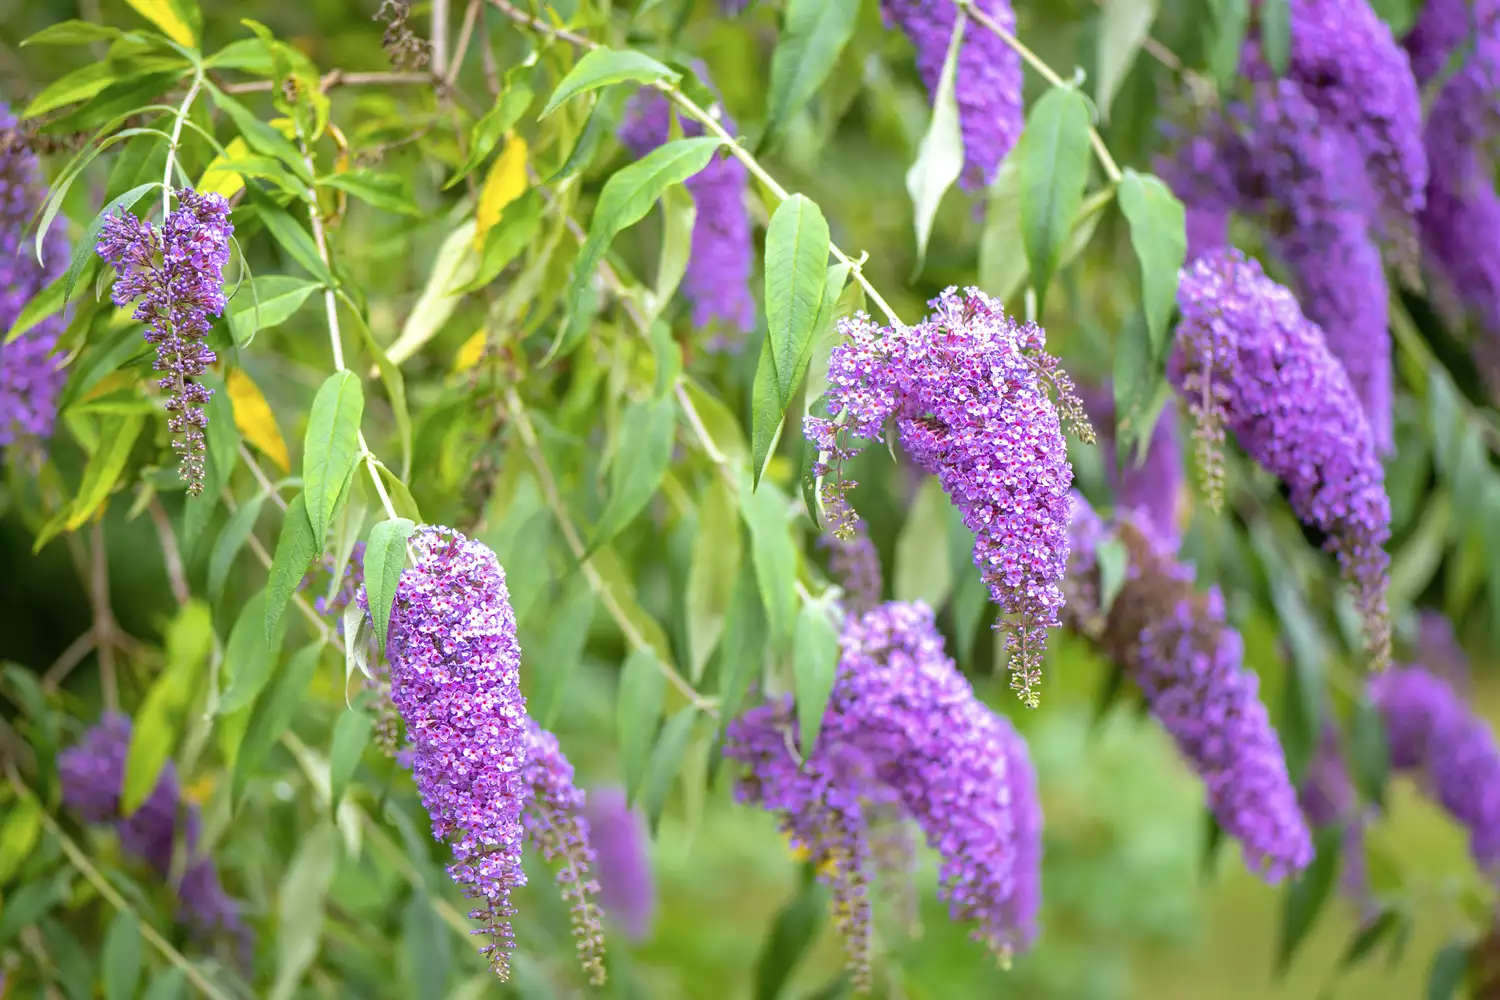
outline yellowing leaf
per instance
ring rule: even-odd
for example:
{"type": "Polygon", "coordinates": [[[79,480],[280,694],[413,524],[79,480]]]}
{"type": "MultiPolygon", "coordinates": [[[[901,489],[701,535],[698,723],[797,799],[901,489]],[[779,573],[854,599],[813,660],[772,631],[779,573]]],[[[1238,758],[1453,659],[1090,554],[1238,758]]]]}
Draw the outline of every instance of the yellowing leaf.
{"type": "Polygon", "coordinates": [[[487,339],[487,332],[485,328],[481,327],[461,346],[455,358],[453,369],[454,373],[460,373],[469,370],[478,364],[483,355],[487,339]]]}
{"type": "Polygon", "coordinates": [[[206,773],[182,789],[182,794],[185,799],[201,806],[207,803],[215,788],[215,776],[211,773],[206,773]]]}
{"type": "Polygon", "coordinates": [[[486,177],[478,203],[474,244],[475,252],[482,252],[487,232],[498,222],[505,207],[523,194],[527,187],[526,164],[528,149],[526,141],[520,135],[512,135],[501,153],[494,161],[486,177]]]}
{"type": "Polygon", "coordinates": [[[238,172],[224,168],[224,164],[249,155],[249,149],[244,139],[236,136],[225,148],[226,156],[218,154],[205,170],[196,187],[199,193],[216,193],[227,199],[231,198],[244,187],[244,179],[238,172]]]}
{"type": "Polygon", "coordinates": [[[197,47],[192,29],[171,0],[127,0],[131,7],[154,24],[168,37],[179,44],[189,48],[197,47]]]}
{"type": "Polygon", "coordinates": [[[279,117],[270,120],[268,124],[275,128],[283,134],[283,136],[290,140],[295,140],[297,136],[296,124],[292,119],[284,117],[279,117]]]}
{"type": "Polygon", "coordinates": [[[227,389],[233,409],[236,426],[247,440],[276,464],[284,474],[290,470],[288,450],[270,407],[257,385],[242,369],[234,368],[229,370],[227,378],[227,389]]]}

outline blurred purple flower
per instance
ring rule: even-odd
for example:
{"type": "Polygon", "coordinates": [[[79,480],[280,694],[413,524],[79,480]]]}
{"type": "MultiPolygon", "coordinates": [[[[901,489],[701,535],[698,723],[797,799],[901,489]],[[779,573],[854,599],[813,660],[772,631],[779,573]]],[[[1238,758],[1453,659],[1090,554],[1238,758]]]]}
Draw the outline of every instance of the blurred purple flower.
{"type": "Polygon", "coordinates": [[[642,941],[651,936],[656,902],[652,866],[645,826],[639,814],[627,806],[623,789],[610,787],[591,790],[587,795],[584,813],[588,822],[595,852],[600,906],[633,940],[642,941]]]}
{"type": "Polygon", "coordinates": [[[52,352],[64,324],[60,316],[51,316],[8,344],[5,339],[26,304],[63,271],[67,263],[67,248],[59,227],[53,226],[43,249],[43,263],[39,263],[25,236],[32,216],[41,202],[42,189],[38,159],[19,132],[17,120],[4,102],[0,102],[0,332],[0,434],[0,446],[9,445],[22,437],[44,439],[50,437],[56,413],[57,398],[66,376],[52,352]]]}
{"type": "Polygon", "coordinates": [[[1317,326],[1306,320],[1290,292],[1266,278],[1258,263],[1230,248],[1205,254],[1184,271],[1177,296],[1182,316],[1167,374],[1194,414],[1205,452],[1199,464],[1208,470],[1210,497],[1222,489],[1219,447],[1225,427],[1233,431],[1241,447],[1261,466],[1284,481],[1297,517],[1324,533],[1365,622],[1367,649],[1377,670],[1390,660],[1390,626],[1386,604],[1389,558],[1383,549],[1390,535],[1390,507],[1370,430],[1342,367],[1330,356],[1317,326]]]}
{"type": "MultiPolygon", "coordinates": [[[[1024,125],[1022,66],[1019,55],[997,35],[969,17],[967,21],[955,71],[954,87],[965,154],[965,166],[959,182],[965,190],[976,191],[987,187],[1019,137],[1024,125]]],[[[915,48],[918,71],[930,95],[936,97],[959,6],[949,0],[882,0],[882,11],[888,23],[894,21],[908,37],[915,48]]],[[[1005,30],[1015,32],[1015,15],[1009,0],[977,0],[976,6],[1005,30]]]]}
{"type": "MultiPolygon", "coordinates": [[[[681,289],[693,307],[692,324],[711,333],[705,348],[712,352],[739,352],[756,324],[756,304],[750,288],[754,253],[749,215],[745,202],[749,176],[742,162],[730,156],[716,154],[706,168],[686,181],[697,208],[687,267],[681,289]]],[[[645,88],[632,99],[619,133],[621,141],[638,159],[668,141],[671,109],[664,95],[645,88]]],[[[703,126],[694,120],[682,120],[684,137],[703,135],[703,126]]],[[[720,121],[731,134],[736,128],[734,121],[725,114],[720,121]]]]}
{"type": "Polygon", "coordinates": [[[1181,451],[1173,413],[1168,409],[1161,413],[1154,427],[1144,458],[1139,465],[1134,464],[1133,456],[1127,457],[1123,470],[1115,457],[1116,443],[1115,408],[1111,386],[1107,384],[1096,389],[1080,389],[1079,394],[1099,437],[1106,476],[1113,494],[1117,510],[1132,511],[1138,516],[1150,520],[1155,530],[1165,538],[1179,539],[1186,508],[1186,498],[1181,451]]]}
{"type": "Polygon", "coordinates": [[[127,212],[104,219],[95,252],[117,272],[111,300],[121,307],[139,299],[133,318],[147,325],[145,339],[156,347],[155,371],[164,373],[156,384],[166,396],[169,429],[175,435],[173,446],[181,458],[181,476],[194,496],[203,490],[206,414],[204,410],[212,392],[196,381],[218,358],[203,342],[210,329],[210,319],[223,313],[226,303],[221,282],[233,229],[224,197],[185,189],[179,192],[179,207],[168,215],[161,230],[127,212]]]}
{"type": "MultiPolygon", "coordinates": [[[[822,532],[818,537],[817,546],[827,552],[830,576],[843,590],[843,605],[846,611],[860,615],[880,604],[883,590],[883,576],[879,555],[863,521],[854,524],[847,537],[822,532]]],[[[841,514],[830,513],[831,520],[840,520],[841,514]]]]}
{"type": "MultiPolygon", "coordinates": [[[[830,360],[828,414],[840,420],[807,417],[803,434],[835,463],[822,463],[814,470],[834,480],[823,487],[830,508],[841,503],[853,481],[843,480],[840,466],[860,449],[849,438],[879,440],[886,420],[894,418],[903,445],[918,467],[936,476],[976,538],[973,559],[993,599],[1013,620],[1006,623],[1013,689],[1034,708],[1047,629],[1056,625],[1068,552],[1069,495],[1072,473],[1062,433],[1059,410],[1080,428],[1088,427],[1069,380],[1045,350],[1045,333],[1035,324],[1017,324],[995,300],[974,288],[961,293],[951,288],[929,303],[933,311],[925,321],[909,328],[877,328],[863,312],[839,324],[844,341],[835,347],[830,360]]],[[[834,533],[847,534],[852,526],[846,521],[834,533]]]]}

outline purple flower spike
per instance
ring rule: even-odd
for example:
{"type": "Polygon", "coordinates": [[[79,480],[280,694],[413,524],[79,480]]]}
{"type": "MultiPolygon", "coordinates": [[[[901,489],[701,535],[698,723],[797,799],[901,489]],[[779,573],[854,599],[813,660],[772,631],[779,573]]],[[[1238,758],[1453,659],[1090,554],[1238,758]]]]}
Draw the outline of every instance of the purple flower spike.
{"type": "Polygon", "coordinates": [[[179,839],[188,859],[177,888],[178,916],[203,941],[221,935],[234,943],[241,966],[249,967],[254,935],[240,917],[237,904],[225,893],[212,858],[198,853],[201,823],[197,805],[182,802],[174,764],[168,760],[149,798],[129,818],[120,816],[120,798],[132,728],[131,719],[110,712],[77,743],[57,757],[64,805],[83,823],[113,823],[125,853],[146,863],[162,877],[171,875],[173,858],[179,839]]]}
{"type": "Polygon", "coordinates": [[[100,230],[96,253],[117,272],[111,300],[121,307],[139,299],[133,318],[147,325],[146,340],[156,347],[155,371],[164,373],[156,384],[165,395],[173,446],[181,457],[181,476],[194,496],[203,490],[206,415],[204,409],[212,393],[197,381],[218,358],[203,342],[210,329],[211,318],[222,314],[226,304],[221,282],[233,229],[226,200],[218,194],[200,194],[187,188],[179,192],[179,207],[169,214],[160,230],[129,213],[108,217],[100,230]]]}
{"type": "MultiPolygon", "coordinates": [[[[816,471],[835,480],[824,485],[824,500],[831,510],[844,510],[844,495],[852,485],[837,469],[858,451],[848,437],[879,440],[885,422],[893,416],[904,447],[919,468],[936,475],[976,538],[973,560],[994,601],[1014,620],[1005,624],[1012,669],[1011,687],[1034,708],[1047,629],[1056,625],[1063,600],[1059,586],[1067,563],[1072,469],[1066,455],[1060,413],[1091,436],[1069,379],[1045,351],[1045,334],[1036,324],[1020,324],[1006,316],[1001,305],[975,288],[961,293],[951,288],[929,303],[934,312],[917,326],[880,329],[862,312],[839,324],[846,341],[835,347],[830,358],[828,412],[839,420],[808,417],[803,432],[835,464],[820,463],[816,471]]],[[[835,526],[835,534],[846,535],[853,529],[848,516],[835,526]]]]}
{"type": "MultiPolygon", "coordinates": [[[[1258,263],[1228,249],[1209,253],[1184,270],[1177,297],[1183,315],[1167,375],[1188,404],[1207,446],[1205,468],[1218,469],[1216,447],[1226,426],[1253,460],[1285,482],[1297,517],[1324,533],[1365,622],[1367,650],[1376,670],[1390,662],[1390,626],[1386,604],[1389,558],[1383,548],[1390,535],[1390,508],[1370,429],[1342,367],[1328,352],[1318,327],[1305,318],[1290,292],[1266,278],[1258,263]]],[[[1214,498],[1215,481],[1210,479],[1210,499],[1214,498]]]]}
{"type": "Polygon", "coordinates": [[[836,678],[815,752],[798,763],[792,705],[785,697],[754,708],[730,724],[725,753],[747,768],[737,790],[740,799],[775,812],[793,845],[806,851],[832,894],[835,923],[844,936],[857,989],[869,989],[871,826],[897,808],[914,822],[942,858],[940,896],[949,902],[952,920],[976,924],[972,936],[1002,957],[1029,946],[1035,936],[1040,894],[1041,815],[1034,774],[1023,742],[1006,720],[985,707],[945,653],[927,606],[892,602],[845,621],[836,678]]]}
{"type": "Polygon", "coordinates": [[[1470,832],[1470,851],[1478,867],[1491,879],[1500,878],[1500,747],[1488,723],[1471,711],[1450,683],[1419,666],[1392,669],[1368,681],[1371,695],[1385,722],[1392,768],[1417,773],[1429,795],[1470,832]]]}
{"type": "Polygon", "coordinates": [[[24,306],[67,267],[67,249],[58,226],[50,230],[40,265],[26,236],[31,217],[40,203],[42,190],[38,160],[17,130],[17,120],[4,103],[0,101],[0,332],[0,434],[0,446],[10,445],[20,438],[46,439],[51,435],[59,393],[66,377],[52,353],[64,325],[61,316],[50,317],[8,344],[4,342],[24,306]]]}
{"type": "Polygon", "coordinates": [[[590,873],[596,857],[591,845],[589,824],[583,813],[585,796],[573,783],[574,769],[561,751],[557,738],[527,717],[526,724],[528,743],[528,759],[525,775],[527,802],[521,819],[528,838],[548,862],[562,861],[555,880],[565,901],[569,904],[573,931],[580,963],[594,986],[602,985],[607,977],[603,963],[604,946],[598,905],[594,899],[601,889],[590,873]]]}
{"type": "Polygon", "coordinates": [[[509,977],[509,950],[513,948],[511,890],[526,883],[520,859],[523,836],[522,812],[531,796],[527,766],[530,738],[524,700],[519,687],[520,649],[504,574],[492,550],[448,528],[421,526],[409,541],[416,560],[401,575],[391,615],[387,647],[392,697],[413,746],[412,770],[436,840],[451,842],[455,860],[447,872],[477,904],[470,917],[484,925],[473,932],[491,938],[483,950],[500,979],[509,977]]]}
{"type": "Polygon", "coordinates": [[[655,892],[651,860],[644,822],[637,812],[627,807],[624,790],[617,788],[601,788],[588,792],[585,813],[595,851],[600,905],[633,940],[642,941],[650,937],[654,920],[655,892]]]}
{"type": "MultiPolygon", "coordinates": [[[[1021,134],[1024,124],[1021,63],[1019,55],[1001,38],[971,18],[967,21],[956,68],[954,85],[966,161],[959,185],[972,192],[987,187],[1021,134]]],[[[915,45],[918,71],[930,95],[936,95],[959,7],[948,0],[882,0],[882,10],[888,23],[894,21],[915,45]]],[[[1009,0],[978,0],[977,7],[1005,30],[1015,32],[1015,15],[1009,0]]]]}
{"type": "MultiPolygon", "coordinates": [[[[705,348],[711,352],[739,352],[756,324],[756,304],[750,288],[754,254],[749,215],[745,202],[749,176],[743,164],[733,157],[716,155],[706,168],[685,182],[696,203],[696,215],[687,267],[681,290],[692,306],[692,323],[711,334],[705,348]]],[[[619,134],[622,142],[636,157],[643,157],[669,139],[670,106],[664,96],[648,88],[633,98],[619,134]]],[[[682,120],[683,133],[687,138],[704,134],[701,122],[682,120]]],[[[720,122],[732,133],[736,127],[732,119],[723,114],[720,122]]],[[[700,76],[706,79],[706,71],[700,68],[700,76]]]]}

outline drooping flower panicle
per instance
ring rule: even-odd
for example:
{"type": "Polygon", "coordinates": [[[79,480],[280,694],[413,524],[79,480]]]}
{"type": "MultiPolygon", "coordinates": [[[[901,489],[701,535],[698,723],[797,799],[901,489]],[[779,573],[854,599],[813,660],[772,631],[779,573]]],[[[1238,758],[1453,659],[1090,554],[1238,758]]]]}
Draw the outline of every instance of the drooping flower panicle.
{"type": "MultiPolygon", "coordinates": [[[[508,977],[509,949],[513,948],[511,890],[526,883],[520,857],[524,833],[521,815],[531,796],[527,767],[531,739],[519,682],[520,650],[503,569],[490,549],[447,528],[423,526],[409,540],[416,561],[402,573],[391,614],[387,646],[392,697],[413,748],[411,766],[436,839],[451,843],[455,860],[447,872],[477,906],[469,916],[483,925],[475,933],[490,937],[484,950],[497,976],[508,977]]],[[[367,607],[367,594],[360,593],[361,605],[367,607]]]]}
{"type": "Polygon", "coordinates": [[[7,335],[27,303],[66,268],[68,253],[58,226],[51,227],[39,263],[27,236],[28,225],[42,198],[38,159],[27,143],[9,106],[0,101],[0,446],[10,445],[19,438],[46,439],[51,435],[60,391],[66,376],[52,352],[63,326],[61,317],[49,317],[7,344],[7,335]]]}
{"type": "Polygon", "coordinates": [[[1300,519],[1324,533],[1365,622],[1367,650],[1377,670],[1390,660],[1390,627],[1386,605],[1389,559],[1383,548],[1390,536],[1390,506],[1370,429],[1342,367],[1328,352],[1319,329],[1305,318],[1291,293],[1265,276],[1258,263],[1229,248],[1205,254],[1184,271],[1177,294],[1182,317],[1167,375],[1186,401],[1202,433],[1211,441],[1221,440],[1224,427],[1232,431],[1241,447],[1260,465],[1286,483],[1292,507],[1300,519]]]}
{"type": "Polygon", "coordinates": [[[650,937],[655,910],[655,890],[651,860],[644,822],[638,813],[628,807],[624,791],[618,787],[596,788],[587,793],[584,809],[595,854],[600,906],[631,938],[640,941],[650,937]]]}
{"type": "Polygon", "coordinates": [[[845,621],[836,678],[815,751],[799,762],[791,702],[783,697],[753,708],[730,724],[725,753],[745,766],[738,797],[776,813],[794,848],[805,850],[831,892],[836,924],[844,936],[857,986],[868,987],[872,817],[895,806],[914,822],[941,857],[940,890],[954,920],[974,924],[973,936],[1001,957],[1032,943],[1039,900],[1041,816],[1034,775],[1023,742],[1006,720],[985,707],[945,653],[930,610],[923,604],[892,602],[845,621]]]}
{"type": "MultiPolygon", "coordinates": [[[[754,251],[746,202],[748,174],[743,164],[733,157],[717,155],[708,165],[685,183],[697,207],[690,252],[681,291],[692,306],[692,324],[708,333],[707,350],[739,352],[756,323],[756,304],[751,291],[754,251]]],[[[647,88],[633,98],[619,133],[621,141],[638,158],[646,155],[669,140],[671,107],[664,95],[647,88]]],[[[683,134],[688,137],[704,134],[701,122],[682,120],[683,134]]],[[[733,133],[734,121],[724,114],[720,122],[733,133]]]]}
{"type": "Polygon", "coordinates": [[[180,842],[187,861],[175,888],[179,904],[179,919],[205,940],[221,935],[234,944],[240,964],[248,966],[254,936],[240,916],[238,904],[224,892],[212,857],[199,852],[201,821],[197,805],[182,802],[175,767],[169,759],[148,799],[128,817],[121,816],[121,794],[132,729],[131,719],[111,712],[57,759],[64,804],[84,823],[113,823],[125,853],[144,862],[164,878],[173,872],[173,858],[180,842]]]}
{"type": "Polygon", "coordinates": [[[145,339],[156,347],[155,371],[163,373],[157,384],[166,397],[165,406],[181,463],[181,476],[195,496],[203,490],[205,450],[206,405],[212,393],[197,380],[217,358],[204,342],[212,317],[222,314],[226,304],[222,283],[233,229],[226,200],[216,193],[201,194],[189,189],[178,192],[179,207],[169,214],[160,229],[126,212],[105,218],[95,251],[117,272],[111,300],[121,307],[138,300],[133,317],[147,326],[145,339]]]}
{"type": "Polygon", "coordinates": [[[1311,838],[1287,770],[1284,752],[1258,693],[1258,675],[1244,666],[1242,638],[1225,620],[1223,601],[1217,589],[1195,591],[1192,569],[1175,561],[1175,545],[1154,536],[1150,522],[1136,522],[1127,515],[1107,530],[1080,496],[1074,536],[1079,546],[1070,564],[1071,594],[1080,598],[1065,610],[1070,624],[1095,639],[1142,692],[1149,710],[1173,739],[1184,758],[1204,781],[1209,806],[1224,832],[1240,841],[1248,868],[1273,883],[1306,867],[1313,854],[1311,838]],[[1098,606],[1097,546],[1111,536],[1124,545],[1128,558],[1126,580],[1107,611],[1098,606]]]}
{"type": "Polygon", "coordinates": [[[849,438],[879,440],[886,420],[894,418],[903,446],[918,467],[936,476],[976,538],[973,559],[993,599],[1014,620],[1007,623],[1013,688],[1034,707],[1047,628],[1056,626],[1068,550],[1069,490],[1072,480],[1059,411],[1081,428],[1087,426],[1069,380],[1045,351],[1045,334],[1036,324],[1019,324],[1005,314],[1000,304],[975,288],[961,293],[951,288],[929,303],[934,312],[916,326],[881,329],[862,312],[839,324],[844,341],[833,348],[829,374],[828,419],[808,417],[803,432],[835,465],[821,462],[814,472],[834,477],[823,489],[830,508],[839,505],[851,484],[838,469],[859,450],[849,438]]]}
{"type": "MultiPolygon", "coordinates": [[[[1024,126],[1023,79],[1020,57],[1003,39],[971,18],[967,22],[955,69],[954,88],[966,163],[958,181],[968,191],[980,191],[992,181],[1002,161],[1018,140],[1024,126]]],[[[957,16],[958,5],[948,0],[882,0],[882,11],[888,23],[894,21],[908,37],[915,48],[918,71],[930,95],[936,96],[957,16]]],[[[1015,32],[1015,16],[1009,0],[978,0],[976,7],[1006,31],[1015,32]]]]}

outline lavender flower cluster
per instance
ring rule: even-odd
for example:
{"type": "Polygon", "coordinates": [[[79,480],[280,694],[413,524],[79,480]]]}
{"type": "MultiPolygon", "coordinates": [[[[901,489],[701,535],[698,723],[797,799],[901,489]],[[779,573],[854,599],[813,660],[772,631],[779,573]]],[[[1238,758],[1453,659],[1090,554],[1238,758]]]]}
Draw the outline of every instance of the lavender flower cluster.
{"type": "Polygon", "coordinates": [[[125,853],[139,859],[165,878],[173,871],[173,857],[179,841],[187,859],[179,882],[173,887],[179,903],[178,919],[205,941],[221,935],[235,945],[242,965],[248,966],[254,935],[241,919],[237,904],[224,891],[211,856],[197,853],[202,827],[197,805],[182,802],[174,764],[168,760],[149,798],[128,817],[120,815],[120,798],[132,728],[130,719],[112,712],[57,758],[64,805],[82,822],[93,824],[113,823],[125,853]]]}
{"type": "Polygon", "coordinates": [[[835,683],[814,753],[800,757],[790,698],[775,699],[751,709],[729,724],[725,754],[745,766],[737,797],[775,813],[794,848],[805,851],[831,892],[835,923],[844,938],[856,987],[868,989],[870,953],[870,884],[876,859],[870,832],[875,821],[894,812],[913,821],[942,858],[940,895],[949,902],[953,920],[974,923],[973,936],[1001,957],[1028,946],[1035,937],[1040,888],[1041,816],[1034,773],[1024,742],[1005,719],[985,707],[945,653],[929,607],[893,601],[845,622],[835,683]]]}
{"type": "MultiPolygon", "coordinates": [[[[832,350],[829,373],[828,419],[807,417],[803,433],[838,466],[858,452],[850,437],[879,441],[886,420],[894,418],[903,446],[918,467],[936,476],[976,537],[973,559],[992,597],[1015,621],[1008,624],[1013,689],[1034,708],[1047,627],[1056,626],[1063,599],[1059,585],[1067,563],[1072,469],[1067,459],[1059,411],[1081,427],[1087,426],[1069,380],[1045,352],[1045,333],[1035,324],[1019,324],[1005,314],[1002,306],[978,289],[949,289],[930,302],[933,312],[920,325],[879,329],[863,312],[839,324],[844,341],[832,350]]],[[[830,506],[840,506],[852,482],[822,460],[814,473],[835,476],[824,492],[830,506]]],[[[853,528],[846,519],[835,531],[845,535],[853,528]]]]}
{"type": "Polygon", "coordinates": [[[9,343],[3,342],[26,304],[65,269],[68,251],[57,227],[49,232],[40,263],[25,245],[28,225],[39,204],[41,191],[38,159],[19,130],[16,116],[0,101],[0,332],[0,440],[0,446],[9,445],[21,438],[45,439],[50,436],[56,414],[57,398],[66,376],[52,352],[63,327],[61,316],[50,317],[9,343]]]}
{"type": "Polygon", "coordinates": [[[204,410],[212,392],[196,381],[218,358],[203,342],[210,329],[210,319],[223,313],[226,303],[221,282],[233,229],[226,200],[218,194],[201,194],[186,188],[179,192],[179,207],[168,215],[160,229],[127,212],[106,218],[100,232],[95,252],[115,270],[117,278],[112,291],[112,302],[122,307],[139,299],[133,316],[148,327],[144,338],[156,347],[155,371],[164,373],[156,384],[165,395],[173,446],[181,458],[181,476],[194,496],[203,490],[206,414],[204,410]]]}
{"type": "Polygon", "coordinates": [[[1383,548],[1390,536],[1390,507],[1372,435],[1344,371],[1328,351],[1318,328],[1304,317],[1291,293],[1265,276],[1258,263],[1229,248],[1200,256],[1182,275],[1178,296],[1182,316],[1167,376],[1185,398],[1199,428],[1203,449],[1200,464],[1209,472],[1211,501],[1222,482],[1215,478],[1224,428],[1231,430],[1242,448],[1261,466],[1285,482],[1298,518],[1324,532],[1365,623],[1367,650],[1377,669],[1390,660],[1390,627],[1386,604],[1389,558],[1383,548]]]}
{"type": "Polygon", "coordinates": [[[1174,561],[1175,546],[1155,535],[1149,522],[1136,522],[1127,515],[1106,529],[1082,497],[1075,497],[1075,550],[1069,573],[1083,580],[1070,589],[1078,599],[1067,606],[1068,623],[1094,638],[1141,690],[1149,710],[1171,736],[1185,759],[1204,780],[1209,807],[1226,834],[1240,841],[1248,868],[1273,883],[1306,867],[1313,855],[1312,840],[1288,773],[1283,749],[1258,694],[1258,675],[1243,665],[1243,642],[1226,620],[1222,597],[1216,589],[1195,592],[1192,569],[1174,561]],[[1109,536],[1120,540],[1129,555],[1124,585],[1107,611],[1088,601],[1099,593],[1096,547],[1109,536]]]}
{"type": "MultiPolygon", "coordinates": [[[[969,18],[955,68],[954,87],[966,162],[958,183],[966,190],[980,190],[993,181],[1001,163],[1017,141],[1024,127],[1023,80],[1020,57],[1004,40],[969,18]]],[[[909,37],[915,49],[918,72],[930,95],[935,99],[959,7],[948,0],[882,0],[882,12],[888,24],[894,22],[909,37]]],[[[1009,0],[978,0],[977,7],[1006,31],[1015,32],[1015,15],[1009,0]]]]}
{"type": "MultiPolygon", "coordinates": [[[[697,206],[689,258],[681,289],[692,306],[692,323],[711,334],[705,348],[712,352],[739,352],[756,323],[756,304],[751,291],[754,250],[746,202],[748,174],[742,162],[732,157],[716,156],[707,167],[685,183],[697,206]]],[[[664,95],[646,88],[633,98],[619,133],[620,141],[639,158],[668,141],[672,109],[664,95]]],[[[683,120],[683,135],[690,137],[704,134],[700,122],[683,120]]],[[[733,133],[736,124],[726,114],[720,119],[725,128],[733,133]]]]}
{"type": "MultiPolygon", "coordinates": [[[[473,932],[490,938],[482,950],[497,976],[507,979],[513,942],[511,890],[527,884],[520,857],[523,840],[531,841],[548,861],[562,861],[557,880],[572,912],[581,963],[593,982],[604,981],[603,944],[595,895],[599,890],[589,871],[594,858],[582,792],[573,784],[573,770],[554,738],[528,716],[519,685],[520,649],[503,569],[490,549],[446,527],[423,526],[409,539],[416,561],[402,573],[393,604],[387,646],[391,697],[405,726],[412,750],[401,753],[412,770],[436,840],[451,842],[455,860],[447,872],[476,905],[469,917],[482,925],[473,932]]],[[[368,611],[368,594],[359,592],[360,607],[368,611]]]]}

